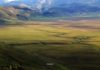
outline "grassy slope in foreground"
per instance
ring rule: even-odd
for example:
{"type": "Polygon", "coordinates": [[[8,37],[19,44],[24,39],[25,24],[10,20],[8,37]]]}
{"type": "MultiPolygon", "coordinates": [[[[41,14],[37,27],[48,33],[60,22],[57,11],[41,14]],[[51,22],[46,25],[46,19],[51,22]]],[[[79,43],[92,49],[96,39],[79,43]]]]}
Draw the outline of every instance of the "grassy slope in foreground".
{"type": "MultiPolygon", "coordinates": [[[[100,55],[99,57],[100,51],[100,31],[99,33],[98,29],[82,29],[75,26],[73,28],[73,26],[71,27],[72,24],[65,23],[65,22],[59,25],[59,23],[56,24],[56,21],[54,26],[54,24],[49,24],[51,22],[46,22],[47,24],[43,24],[23,25],[9,26],[5,26],[0,28],[0,66],[1,70],[5,69],[5,70],[9,69],[13,67],[16,70],[24,69],[27,70],[85,70],[95,70],[100,69],[100,55]]],[[[45,23],[44,22],[40,22],[43,23],[45,23]]],[[[40,23],[39,21],[38,23],[40,23]]]]}

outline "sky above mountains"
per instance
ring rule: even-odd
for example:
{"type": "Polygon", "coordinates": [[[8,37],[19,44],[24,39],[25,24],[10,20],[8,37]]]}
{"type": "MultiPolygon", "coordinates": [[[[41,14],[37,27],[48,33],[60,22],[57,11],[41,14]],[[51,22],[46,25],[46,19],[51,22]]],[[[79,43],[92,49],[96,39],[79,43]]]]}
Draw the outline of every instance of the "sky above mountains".
{"type": "Polygon", "coordinates": [[[51,3],[60,4],[67,3],[65,4],[72,3],[81,3],[90,4],[94,4],[92,5],[100,3],[100,0],[0,0],[1,2],[0,3],[5,3],[3,2],[7,3],[11,2],[16,1],[29,2],[31,1],[45,3],[43,2],[47,3],[47,2],[51,3]]]}
{"type": "Polygon", "coordinates": [[[17,2],[17,5],[19,3],[23,3],[27,5],[33,5],[31,6],[37,5],[37,8],[40,8],[44,5],[48,6],[46,7],[55,6],[66,5],[76,3],[89,5],[94,6],[100,7],[99,3],[100,5],[100,0],[0,0],[0,4],[3,5],[3,4],[12,3],[13,2],[15,4],[14,2],[17,2]]]}

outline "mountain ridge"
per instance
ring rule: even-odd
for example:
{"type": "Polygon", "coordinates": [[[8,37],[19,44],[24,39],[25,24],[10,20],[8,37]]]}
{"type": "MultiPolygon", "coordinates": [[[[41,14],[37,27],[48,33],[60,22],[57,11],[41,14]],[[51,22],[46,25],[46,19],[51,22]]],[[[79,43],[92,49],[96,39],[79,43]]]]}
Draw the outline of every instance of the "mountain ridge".
{"type": "MultiPolygon", "coordinates": [[[[91,4],[83,3],[82,4],[81,0],[78,2],[74,2],[74,0],[69,1],[69,4],[64,3],[57,5],[51,5],[51,2],[46,4],[45,3],[45,1],[48,2],[48,0],[43,0],[44,2],[36,2],[36,0],[30,0],[32,1],[25,0],[21,0],[23,1],[12,1],[8,3],[3,4],[3,6],[1,3],[2,8],[0,12],[0,15],[2,15],[4,19],[5,16],[7,19],[7,15],[9,18],[13,18],[12,17],[19,20],[32,20],[36,17],[40,17],[38,19],[46,17],[51,18],[55,18],[57,17],[62,18],[66,18],[77,17],[75,18],[80,17],[100,17],[100,8],[99,6],[91,5],[92,3],[91,4]],[[37,4],[36,3],[42,4],[37,7],[37,4]],[[34,3],[34,5],[31,4],[34,3]],[[3,13],[1,12],[2,10],[3,12],[3,13]],[[6,8],[6,12],[5,10],[6,8]],[[6,13],[6,17],[5,15],[6,13]],[[47,5],[48,4],[50,5],[47,5]],[[39,7],[40,6],[42,7],[39,7]],[[51,7],[48,7],[49,6],[51,7]]],[[[55,0],[56,3],[57,0],[55,0]]],[[[99,0],[95,0],[97,1],[99,0]]],[[[2,3],[2,0],[1,1],[2,3]]]]}

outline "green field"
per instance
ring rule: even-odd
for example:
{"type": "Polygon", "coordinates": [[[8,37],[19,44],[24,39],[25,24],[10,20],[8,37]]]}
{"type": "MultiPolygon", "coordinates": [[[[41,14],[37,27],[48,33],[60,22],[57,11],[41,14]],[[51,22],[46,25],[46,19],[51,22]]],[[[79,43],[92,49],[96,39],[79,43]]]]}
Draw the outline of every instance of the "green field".
{"type": "Polygon", "coordinates": [[[29,23],[33,23],[33,24],[26,25],[28,24],[20,25],[12,25],[0,26],[0,70],[100,70],[100,38],[99,25],[95,25],[92,23],[90,27],[97,27],[95,28],[91,28],[85,26],[90,26],[86,24],[82,25],[79,22],[77,27],[76,25],[65,22],[61,24],[60,24],[57,22],[26,22],[29,23]],[[39,23],[40,24],[35,24],[35,23],[39,23]]]}

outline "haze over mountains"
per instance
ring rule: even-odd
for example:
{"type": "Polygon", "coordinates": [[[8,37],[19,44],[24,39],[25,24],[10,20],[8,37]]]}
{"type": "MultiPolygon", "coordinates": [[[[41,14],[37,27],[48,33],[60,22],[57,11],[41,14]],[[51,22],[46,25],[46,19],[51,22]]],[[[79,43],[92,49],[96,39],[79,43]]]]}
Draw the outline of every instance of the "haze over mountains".
{"type": "Polygon", "coordinates": [[[79,1],[73,0],[0,0],[0,4],[2,7],[3,15],[0,11],[0,13],[3,17],[4,13],[9,16],[12,16],[19,19],[32,19],[37,16],[42,17],[61,17],[59,18],[63,17],[67,18],[72,17],[100,17],[100,7],[99,3],[100,5],[100,0],[77,0],[79,1]],[[6,9],[6,13],[5,11],[6,9]]]}

